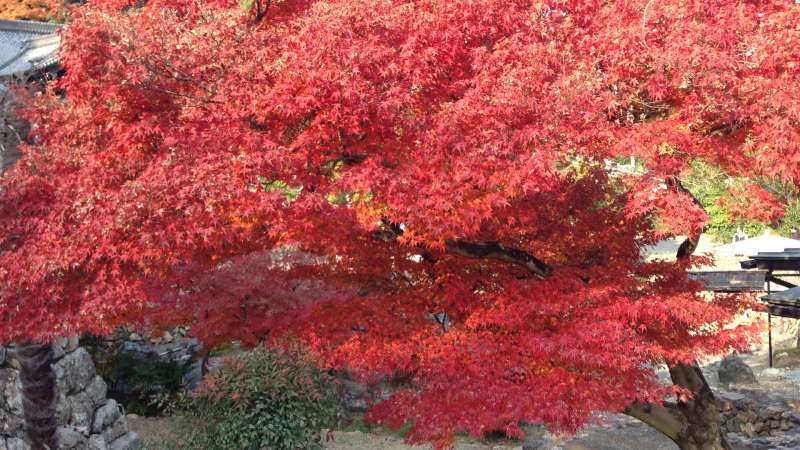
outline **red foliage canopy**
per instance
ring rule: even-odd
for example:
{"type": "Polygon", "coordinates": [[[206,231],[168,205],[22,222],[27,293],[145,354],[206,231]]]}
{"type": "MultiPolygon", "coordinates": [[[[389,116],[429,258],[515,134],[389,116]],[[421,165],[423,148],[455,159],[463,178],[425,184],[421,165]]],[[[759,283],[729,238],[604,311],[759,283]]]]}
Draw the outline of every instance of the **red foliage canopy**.
{"type": "Polygon", "coordinates": [[[750,330],[728,326],[745,304],[727,296],[708,301],[685,276],[686,263],[642,261],[639,250],[664,235],[699,234],[707,216],[675,183],[689,162],[699,157],[740,175],[768,175],[795,183],[800,177],[800,8],[787,1],[339,0],[258,1],[246,12],[230,1],[158,0],[134,9],[119,1],[80,7],[66,33],[61,60],[67,74],[34,101],[28,117],[37,125],[23,160],[2,179],[0,216],[0,340],[50,337],[80,332],[104,333],[122,324],[193,323],[193,331],[211,344],[234,337],[250,343],[291,332],[310,343],[329,364],[364,373],[400,373],[413,377],[414,385],[373,411],[373,418],[392,424],[414,421],[413,437],[446,440],[454,431],[516,430],[517,421],[542,421],[560,430],[575,430],[596,410],[621,410],[634,401],[658,401],[665,393],[652,368],[664,362],[682,362],[744,346],[750,330]],[[645,176],[610,175],[605,162],[632,155],[647,166],[645,176]]]}

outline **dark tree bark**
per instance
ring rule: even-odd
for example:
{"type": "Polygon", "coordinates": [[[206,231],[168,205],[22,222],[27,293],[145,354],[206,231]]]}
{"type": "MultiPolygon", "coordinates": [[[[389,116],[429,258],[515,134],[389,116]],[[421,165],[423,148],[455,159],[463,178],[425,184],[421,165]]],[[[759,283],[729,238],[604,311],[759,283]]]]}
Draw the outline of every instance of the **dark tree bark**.
{"type": "Polygon", "coordinates": [[[678,402],[676,406],[686,420],[685,426],[675,441],[682,450],[729,450],[730,446],[725,439],[719,421],[719,412],[713,394],[697,364],[687,365],[669,366],[670,374],[674,384],[685,388],[694,393],[694,397],[686,401],[678,402]]]}
{"type": "Polygon", "coordinates": [[[20,364],[20,379],[22,386],[22,401],[25,424],[25,430],[33,450],[51,450],[56,449],[55,384],[55,376],[51,366],[53,362],[52,345],[27,342],[17,345],[15,354],[20,364]]]}

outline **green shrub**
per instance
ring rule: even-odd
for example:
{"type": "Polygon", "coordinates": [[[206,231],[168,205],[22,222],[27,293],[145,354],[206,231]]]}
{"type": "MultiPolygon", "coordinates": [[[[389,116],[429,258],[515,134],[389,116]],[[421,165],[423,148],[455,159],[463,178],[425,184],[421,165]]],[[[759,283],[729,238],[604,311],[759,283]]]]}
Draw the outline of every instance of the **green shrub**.
{"type": "Polygon", "coordinates": [[[779,228],[779,233],[784,236],[792,236],[792,230],[800,230],[800,200],[791,200],[786,206],[786,211],[779,228]]]}
{"type": "Polygon", "coordinates": [[[735,233],[740,229],[750,237],[757,236],[763,233],[767,225],[757,221],[731,217],[726,209],[719,205],[718,201],[727,195],[730,187],[741,185],[745,180],[732,177],[716,167],[695,160],[691,165],[691,169],[684,177],[683,184],[698,200],[703,206],[709,217],[705,232],[715,237],[720,241],[725,242],[731,241],[735,233]]]}
{"type": "Polygon", "coordinates": [[[184,408],[185,423],[196,424],[190,436],[184,438],[188,448],[200,448],[210,450],[270,449],[283,450],[321,448],[321,429],[336,426],[341,416],[341,409],[332,378],[320,370],[296,351],[257,350],[236,357],[219,372],[208,377],[184,408]]]}

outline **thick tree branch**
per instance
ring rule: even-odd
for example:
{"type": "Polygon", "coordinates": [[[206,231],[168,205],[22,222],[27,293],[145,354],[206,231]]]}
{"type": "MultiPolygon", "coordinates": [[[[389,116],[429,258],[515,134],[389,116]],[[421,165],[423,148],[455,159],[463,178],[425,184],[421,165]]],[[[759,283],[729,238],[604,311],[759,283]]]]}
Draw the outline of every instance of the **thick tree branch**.
{"type": "MultiPolygon", "coordinates": [[[[445,241],[445,248],[449,253],[464,257],[476,259],[493,259],[517,265],[525,268],[534,275],[540,278],[547,278],[552,272],[552,267],[529,253],[519,249],[505,246],[497,242],[473,242],[457,239],[445,241]]],[[[372,233],[373,238],[386,242],[393,242],[403,234],[403,228],[399,225],[384,219],[382,228],[372,233]]]]}
{"type": "Polygon", "coordinates": [[[689,196],[695,205],[704,210],[705,209],[703,205],[682,183],[677,177],[671,176],[666,179],[667,186],[676,190],[679,192],[689,196]]]}
{"type": "Polygon", "coordinates": [[[446,243],[446,248],[449,252],[463,257],[483,259],[493,259],[503,261],[523,267],[535,275],[541,278],[545,278],[551,274],[552,270],[551,266],[526,252],[517,248],[506,247],[501,244],[496,242],[474,243],[461,240],[448,240],[446,243]]]}
{"type": "Polygon", "coordinates": [[[674,405],[670,405],[666,404],[662,405],[654,404],[634,403],[624,410],[624,413],[641,421],[651,426],[674,441],[678,440],[685,425],[683,417],[675,408],[674,405]]]}
{"type": "MultiPolygon", "coordinates": [[[[698,245],[702,231],[701,232],[687,237],[680,245],[676,255],[677,260],[681,260],[690,257],[695,251],[698,245]]],[[[672,176],[667,178],[666,181],[667,186],[690,197],[695,205],[704,210],[704,206],[702,204],[681,182],[677,177],[672,176]]]]}
{"type": "Polygon", "coordinates": [[[681,260],[687,258],[692,255],[695,251],[699,243],[700,235],[691,236],[687,237],[681,244],[677,252],[676,259],[681,260]]]}
{"type": "Polygon", "coordinates": [[[262,0],[255,0],[254,6],[255,8],[255,18],[254,20],[256,24],[261,21],[268,11],[271,5],[271,0],[266,0],[265,4],[262,5],[262,0]]]}

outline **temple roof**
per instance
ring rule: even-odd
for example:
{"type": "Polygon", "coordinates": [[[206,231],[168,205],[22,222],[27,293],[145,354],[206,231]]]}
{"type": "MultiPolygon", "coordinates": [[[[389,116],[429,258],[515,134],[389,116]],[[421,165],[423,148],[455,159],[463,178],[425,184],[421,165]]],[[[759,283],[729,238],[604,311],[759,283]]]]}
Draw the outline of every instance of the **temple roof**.
{"type": "Polygon", "coordinates": [[[54,66],[57,61],[56,57],[60,42],[60,35],[56,32],[60,29],[60,25],[41,22],[5,20],[0,20],[0,77],[16,76],[48,69],[54,66]]]}

